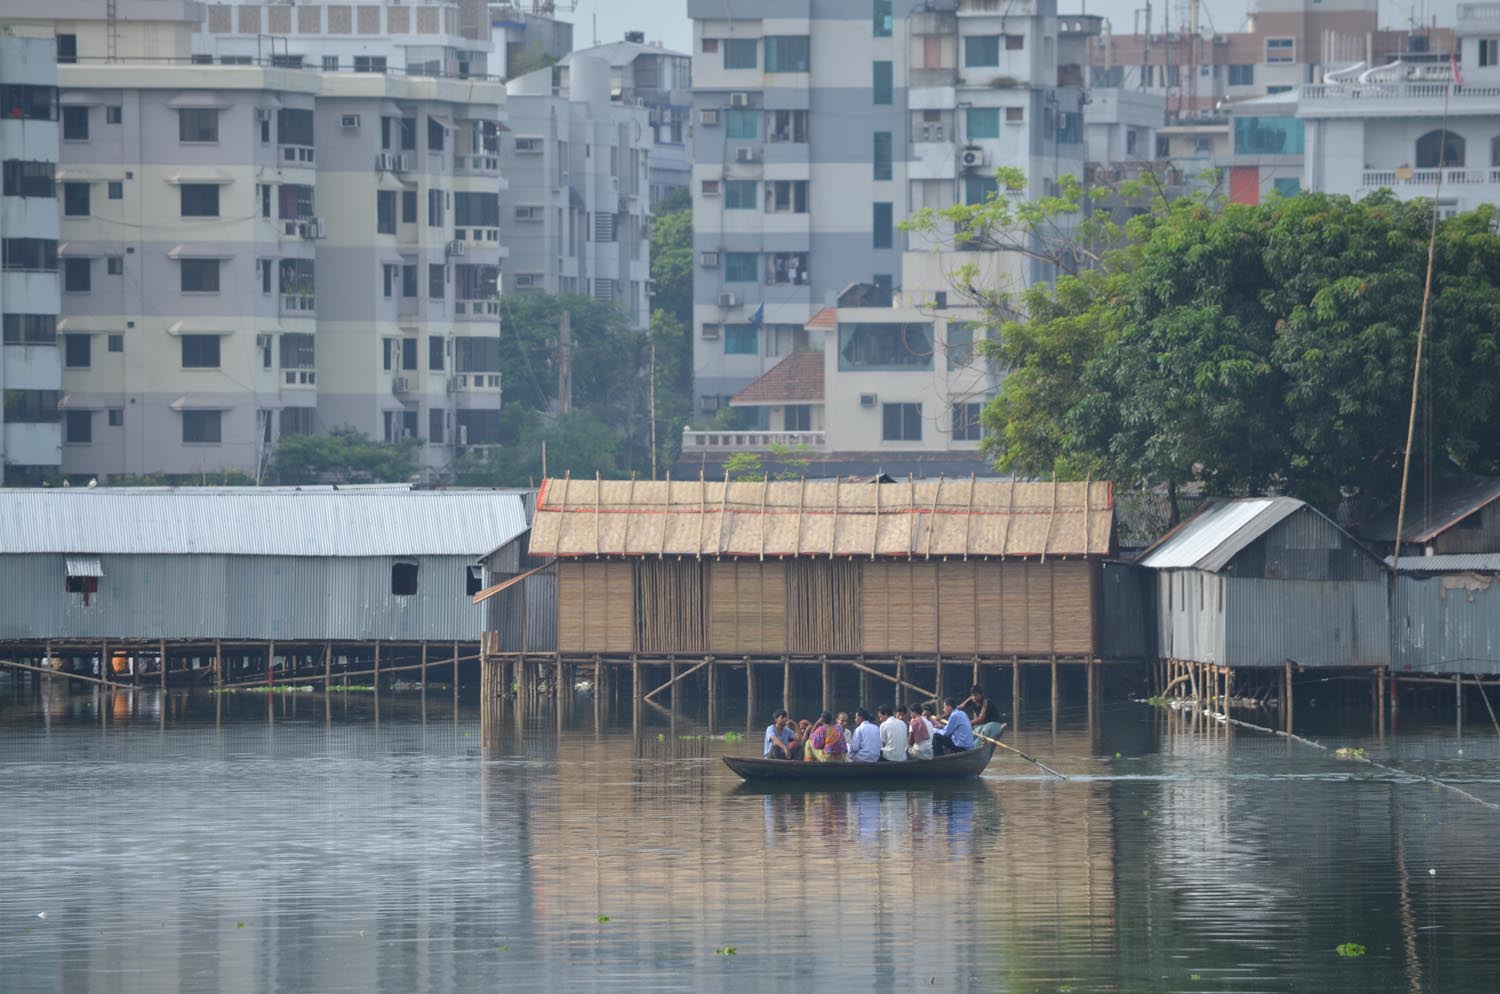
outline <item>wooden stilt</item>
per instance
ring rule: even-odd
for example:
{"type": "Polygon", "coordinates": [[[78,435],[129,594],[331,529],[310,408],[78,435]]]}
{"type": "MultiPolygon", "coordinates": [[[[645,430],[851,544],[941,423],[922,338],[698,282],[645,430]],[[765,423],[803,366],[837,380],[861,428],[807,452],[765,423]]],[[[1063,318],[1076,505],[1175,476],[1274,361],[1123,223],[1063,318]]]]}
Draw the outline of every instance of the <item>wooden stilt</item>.
{"type": "Polygon", "coordinates": [[[1284,684],[1283,719],[1285,730],[1290,734],[1293,730],[1293,665],[1289,662],[1284,665],[1284,684]]]}
{"type": "Polygon", "coordinates": [[[782,693],[783,700],[782,707],[790,712],[793,704],[793,690],[791,666],[789,657],[782,656],[782,668],[783,672],[782,693]]]}
{"type": "MultiPolygon", "coordinates": [[[[677,711],[679,699],[677,690],[678,670],[678,665],[674,654],[669,657],[669,675],[670,679],[667,686],[671,688],[671,695],[670,706],[673,713],[677,711]]],[[[658,691],[654,691],[647,694],[648,698],[658,691]]]]}
{"type": "Polygon", "coordinates": [[[632,654],[631,661],[633,692],[633,700],[637,702],[641,701],[643,691],[641,677],[640,664],[638,656],[632,654]]]}
{"type": "Polygon", "coordinates": [[[756,693],[754,673],[754,665],[749,655],[743,658],[746,677],[746,701],[747,727],[753,728],[756,720],[756,693]]]}
{"type": "Polygon", "coordinates": [[[822,710],[833,710],[833,698],[830,674],[830,668],[826,656],[820,656],[821,677],[822,685],[822,710]]]}
{"type": "Polygon", "coordinates": [[[912,703],[910,696],[907,691],[906,671],[904,656],[898,655],[896,661],[897,699],[899,704],[908,704],[912,703]]]}
{"type": "Polygon", "coordinates": [[[1012,706],[1013,724],[1019,725],[1022,703],[1022,683],[1018,656],[1013,655],[1011,659],[1012,673],[1012,706]]]}
{"type": "Polygon", "coordinates": [[[944,668],[941,652],[935,657],[935,671],[934,688],[935,694],[939,701],[943,700],[947,696],[946,691],[944,675],[944,668]]]}
{"type": "Polygon", "coordinates": [[[1386,709],[1386,688],[1385,667],[1376,670],[1375,676],[1377,688],[1378,737],[1383,738],[1385,733],[1386,709]]]}
{"type": "Polygon", "coordinates": [[[1463,687],[1461,674],[1454,673],[1454,681],[1456,708],[1456,731],[1460,741],[1462,736],[1464,717],[1463,687]]]}
{"type": "Polygon", "coordinates": [[[712,656],[706,658],[707,668],[707,689],[708,707],[707,722],[709,734],[714,734],[716,730],[716,715],[718,702],[717,687],[717,673],[718,669],[712,656]]]}
{"type": "Polygon", "coordinates": [[[267,687],[274,686],[274,652],[275,642],[273,641],[267,643],[266,660],[266,667],[267,687]]]}
{"type": "Polygon", "coordinates": [[[979,657],[975,656],[972,660],[971,687],[974,686],[982,685],[981,676],[981,665],[979,657]]]}
{"type": "Polygon", "coordinates": [[[594,655],[593,690],[595,721],[596,731],[602,730],[606,674],[601,656],[594,655]]]}
{"type": "MultiPolygon", "coordinates": [[[[421,646],[421,693],[423,701],[425,702],[428,680],[428,644],[424,641],[421,646]]],[[[485,644],[482,637],[481,646],[485,644]]]]}
{"type": "MultiPolygon", "coordinates": [[[[159,640],[158,646],[159,650],[160,682],[160,689],[165,692],[167,681],[168,660],[165,640],[159,640]]],[[[165,710],[165,701],[162,706],[165,710]]]]}
{"type": "Polygon", "coordinates": [[[214,645],[214,658],[215,684],[216,688],[222,688],[223,680],[223,669],[222,660],[221,641],[216,639],[214,645]]]}
{"type": "Polygon", "coordinates": [[[1057,659],[1055,655],[1050,657],[1051,707],[1051,715],[1054,728],[1056,724],[1059,706],[1058,668],[1057,659]]]}
{"type": "Polygon", "coordinates": [[[380,675],[382,656],[382,644],[378,639],[374,646],[373,677],[373,684],[375,692],[378,695],[380,687],[380,675]]]}

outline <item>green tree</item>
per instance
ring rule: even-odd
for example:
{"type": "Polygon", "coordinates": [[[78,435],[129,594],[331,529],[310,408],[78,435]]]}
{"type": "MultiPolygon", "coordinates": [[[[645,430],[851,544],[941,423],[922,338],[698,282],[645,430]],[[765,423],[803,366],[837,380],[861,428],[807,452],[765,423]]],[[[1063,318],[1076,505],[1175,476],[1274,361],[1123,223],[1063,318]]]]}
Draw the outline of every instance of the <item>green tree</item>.
{"type": "Polygon", "coordinates": [[[739,482],[758,481],[763,478],[764,472],[760,456],[750,452],[737,452],[730,455],[723,464],[728,479],[739,482]]]}
{"type": "Polygon", "coordinates": [[[617,439],[611,427],[592,412],[577,410],[545,420],[536,414],[508,404],[502,413],[509,444],[488,449],[480,454],[466,454],[454,463],[452,473],[455,483],[466,486],[534,486],[543,478],[543,451],[546,455],[546,475],[559,477],[569,473],[576,477],[592,478],[596,472],[606,477],[619,476],[622,470],[616,461],[617,439]]]}
{"type": "Polygon", "coordinates": [[[277,483],[287,485],[331,483],[409,482],[416,472],[416,442],[412,440],[395,443],[377,442],[351,426],[333,428],[327,435],[283,436],[277,445],[272,460],[272,473],[277,483]]]}
{"type": "Polygon", "coordinates": [[[694,271],[693,223],[690,199],[684,190],[681,195],[668,195],[656,206],[650,242],[652,291],[651,296],[653,309],[667,312],[686,327],[692,324],[693,279],[694,271]]]}

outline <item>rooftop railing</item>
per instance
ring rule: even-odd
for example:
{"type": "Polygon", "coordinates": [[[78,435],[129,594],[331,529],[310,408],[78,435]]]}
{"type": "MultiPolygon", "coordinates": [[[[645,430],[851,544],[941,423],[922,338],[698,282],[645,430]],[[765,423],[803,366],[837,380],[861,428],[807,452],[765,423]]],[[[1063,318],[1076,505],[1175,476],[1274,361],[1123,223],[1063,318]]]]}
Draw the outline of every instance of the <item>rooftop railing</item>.
{"type": "Polygon", "coordinates": [[[826,447],[826,431],[710,430],[683,429],[682,451],[703,452],[720,451],[767,452],[773,446],[819,449],[826,447]]]}

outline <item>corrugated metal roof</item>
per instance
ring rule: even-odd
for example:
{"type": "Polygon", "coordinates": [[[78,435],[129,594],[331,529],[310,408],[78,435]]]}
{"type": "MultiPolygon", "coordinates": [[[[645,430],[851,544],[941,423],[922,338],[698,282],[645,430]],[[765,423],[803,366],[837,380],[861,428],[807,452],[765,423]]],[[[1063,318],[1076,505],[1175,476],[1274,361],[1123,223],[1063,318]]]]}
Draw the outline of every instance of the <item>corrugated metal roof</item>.
{"type": "Polygon", "coordinates": [[[1139,562],[1146,567],[1160,569],[1193,568],[1211,571],[1222,569],[1238,553],[1281,521],[1307,505],[1293,498],[1277,497],[1230,500],[1211,503],[1170,532],[1143,555],[1139,562]]]}
{"type": "Polygon", "coordinates": [[[24,553],[133,554],[203,554],[346,557],[401,555],[484,555],[526,532],[527,520],[522,498],[515,494],[473,491],[227,489],[186,488],[175,490],[97,489],[0,489],[0,554],[24,553]]]}
{"type": "MultiPolygon", "coordinates": [[[[1486,477],[1464,476],[1439,481],[1430,506],[1422,496],[1414,496],[1408,506],[1403,526],[1403,544],[1429,542],[1465,518],[1500,498],[1500,479],[1486,477]]],[[[1369,542],[1394,543],[1398,508],[1392,506],[1360,530],[1361,537],[1369,542]]]]}
{"type": "MultiPolygon", "coordinates": [[[[1405,556],[1400,559],[1398,569],[1404,572],[1437,573],[1448,572],[1500,572],[1500,554],[1450,554],[1429,556],[1405,556]]],[[[1389,565],[1392,561],[1392,557],[1387,556],[1384,561],[1389,565]]]]}

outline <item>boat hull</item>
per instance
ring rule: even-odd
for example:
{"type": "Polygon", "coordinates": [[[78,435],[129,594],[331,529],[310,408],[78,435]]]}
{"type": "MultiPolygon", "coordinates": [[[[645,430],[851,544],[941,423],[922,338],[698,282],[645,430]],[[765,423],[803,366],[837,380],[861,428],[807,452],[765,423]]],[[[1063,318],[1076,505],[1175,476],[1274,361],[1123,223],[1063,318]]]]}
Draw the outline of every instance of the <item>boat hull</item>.
{"type": "Polygon", "coordinates": [[[995,747],[985,742],[971,750],[928,760],[910,760],[898,763],[837,763],[803,762],[730,756],[721,757],[727,767],[748,782],[802,784],[806,783],[858,785],[889,782],[916,783],[978,777],[992,758],[995,747]]]}

